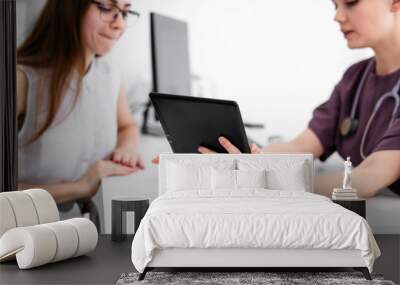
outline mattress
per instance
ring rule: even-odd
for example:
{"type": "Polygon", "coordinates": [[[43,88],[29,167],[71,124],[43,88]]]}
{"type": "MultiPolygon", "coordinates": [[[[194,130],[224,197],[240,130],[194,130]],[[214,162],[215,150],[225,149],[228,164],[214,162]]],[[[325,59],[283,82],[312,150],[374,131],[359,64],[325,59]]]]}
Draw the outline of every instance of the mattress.
{"type": "Polygon", "coordinates": [[[153,257],[156,249],[182,248],[216,249],[221,248],[274,249],[310,249],[359,250],[366,266],[372,272],[374,260],[381,254],[370,228],[366,220],[354,213],[334,203],[328,198],[308,192],[258,189],[243,189],[239,191],[229,191],[212,192],[186,191],[167,192],[153,202],[141,223],[137,231],[132,244],[132,261],[136,269],[141,273],[153,257]]]}

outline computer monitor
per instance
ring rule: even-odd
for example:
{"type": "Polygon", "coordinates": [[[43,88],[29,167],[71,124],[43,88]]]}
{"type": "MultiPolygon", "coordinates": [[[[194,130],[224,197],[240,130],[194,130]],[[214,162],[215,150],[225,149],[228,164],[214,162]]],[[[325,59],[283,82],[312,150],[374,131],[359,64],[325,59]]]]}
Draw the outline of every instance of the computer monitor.
{"type": "Polygon", "coordinates": [[[154,13],[151,13],[151,38],[152,60],[153,88],[154,92],[170,94],[191,95],[191,79],[190,62],[188,36],[188,24],[180,20],[154,13]]]}

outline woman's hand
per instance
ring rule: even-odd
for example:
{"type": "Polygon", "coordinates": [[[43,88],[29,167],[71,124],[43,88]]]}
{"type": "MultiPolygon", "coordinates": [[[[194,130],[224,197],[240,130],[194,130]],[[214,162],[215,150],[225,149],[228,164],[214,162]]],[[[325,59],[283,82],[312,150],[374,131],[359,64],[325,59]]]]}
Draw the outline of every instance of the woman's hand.
{"type": "Polygon", "coordinates": [[[100,184],[102,178],[110,176],[125,176],[135,172],[135,168],[127,167],[115,162],[107,160],[99,160],[90,166],[82,176],[77,182],[79,191],[79,195],[82,198],[89,198],[95,195],[100,184]]]}
{"type": "Polygon", "coordinates": [[[144,163],[142,159],[138,153],[137,153],[133,147],[117,147],[114,151],[111,156],[111,160],[115,162],[131,168],[135,171],[144,169],[144,163]]]}
{"type": "MultiPolygon", "coordinates": [[[[240,150],[227,139],[226,138],[221,136],[221,137],[218,138],[218,140],[222,147],[224,147],[227,152],[231,154],[240,154],[241,152],[240,150]]],[[[262,150],[256,144],[252,144],[251,143],[250,148],[252,154],[258,154],[262,153],[262,150]]],[[[214,153],[216,152],[214,151],[202,146],[201,145],[198,149],[199,152],[203,154],[207,154],[214,153]]]]}

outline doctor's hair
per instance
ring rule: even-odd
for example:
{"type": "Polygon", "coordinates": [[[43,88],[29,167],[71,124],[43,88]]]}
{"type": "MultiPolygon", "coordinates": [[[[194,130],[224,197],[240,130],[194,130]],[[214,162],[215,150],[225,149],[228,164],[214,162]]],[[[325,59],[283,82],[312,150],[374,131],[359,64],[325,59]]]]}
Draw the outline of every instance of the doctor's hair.
{"type": "MultiPolygon", "coordinates": [[[[42,100],[47,100],[49,109],[46,118],[43,123],[39,126],[29,142],[33,142],[49,128],[59,110],[64,93],[75,72],[78,71],[77,92],[75,98],[75,102],[78,97],[81,84],[85,71],[85,55],[84,48],[81,37],[81,23],[91,3],[91,0],[47,0],[45,5],[35,23],[30,33],[17,50],[17,64],[31,67],[40,72],[41,77],[40,90],[36,90],[42,100]],[[47,96],[44,95],[44,90],[46,90],[47,96]],[[47,87],[43,88],[45,84],[47,87]]],[[[38,102],[38,106],[43,105],[38,102]]]]}

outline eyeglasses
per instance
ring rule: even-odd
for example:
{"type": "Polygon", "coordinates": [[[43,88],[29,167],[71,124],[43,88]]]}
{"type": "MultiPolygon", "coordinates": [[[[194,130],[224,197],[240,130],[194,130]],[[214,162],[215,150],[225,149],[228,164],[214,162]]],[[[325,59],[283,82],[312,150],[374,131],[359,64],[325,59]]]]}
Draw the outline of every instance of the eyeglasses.
{"type": "Polygon", "coordinates": [[[137,22],[140,16],[141,15],[137,12],[132,10],[124,10],[120,8],[116,5],[114,4],[101,2],[93,0],[91,2],[96,5],[98,9],[100,12],[100,16],[102,20],[108,23],[110,23],[116,20],[117,19],[119,14],[121,14],[124,21],[127,27],[129,27],[134,26],[137,22]]]}

